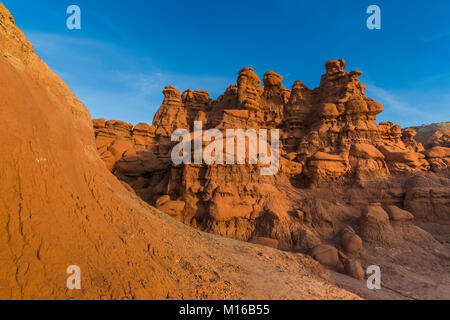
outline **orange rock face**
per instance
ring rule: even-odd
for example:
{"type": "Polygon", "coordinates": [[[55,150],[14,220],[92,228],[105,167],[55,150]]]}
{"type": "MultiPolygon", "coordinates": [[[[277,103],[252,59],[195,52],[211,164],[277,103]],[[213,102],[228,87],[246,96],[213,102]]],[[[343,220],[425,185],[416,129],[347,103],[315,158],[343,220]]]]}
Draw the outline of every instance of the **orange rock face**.
{"type": "MultiPolygon", "coordinates": [[[[277,247],[283,250],[306,252],[324,243],[334,243],[352,256],[340,259],[341,269],[361,280],[360,262],[369,261],[374,258],[374,252],[368,253],[361,241],[384,245],[394,242],[406,246],[408,235],[416,227],[410,222],[413,217],[425,217],[432,222],[438,219],[450,220],[450,191],[448,147],[439,145],[427,150],[415,138],[416,132],[388,122],[376,124],[376,116],[383,111],[382,105],[365,95],[365,87],[359,80],[362,71],[345,72],[345,60],[328,60],[319,88],[310,89],[297,80],[289,91],[282,83],[283,77],[272,71],[265,73],[262,83],[252,68],[244,68],[239,72],[236,84],[232,85],[216,100],[210,99],[207,92],[187,90],[181,96],[175,88],[169,86],[163,91],[165,98],[151,126],[140,124],[130,131],[126,141],[134,141],[134,152],[126,149],[127,144],[121,142],[113,154],[115,140],[123,141],[124,126],[119,124],[108,144],[111,149],[104,159],[108,167],[120,152],[130,152],[131,156],[123,156],[111,170],[120,179],[128,183],[141,198],[152,205],[158,205],[162,198],[170,201],[157,207],[179,220],[202,230],[245,241],[257,239],[272,239],[277,241],[277,247]],[[222,165],[190,164],[174,165],[169,157],[174,144],[169,137],[175,129],[193,130],[194,121],[202,121],[204,129],[278,129],[280,133],[280,170],[274,176],[260,176],[259,165],[222,165]],[[342,231],[350,226],[356,230],[354,234],[346,233],[340,241],[342,231]],[[425,188],[420,177],[429,177],[430,181],[425,188]],[[378,207],[369,205],[378,202],[378,207]]],[[[105,145],[100,129],[95,130],[99,146],[105,145]]],[[[274,247],[271,241],[257,241],[274,247]]],[[[433,246],[437,243],[431,237],[427,239],[433,246]]]]}

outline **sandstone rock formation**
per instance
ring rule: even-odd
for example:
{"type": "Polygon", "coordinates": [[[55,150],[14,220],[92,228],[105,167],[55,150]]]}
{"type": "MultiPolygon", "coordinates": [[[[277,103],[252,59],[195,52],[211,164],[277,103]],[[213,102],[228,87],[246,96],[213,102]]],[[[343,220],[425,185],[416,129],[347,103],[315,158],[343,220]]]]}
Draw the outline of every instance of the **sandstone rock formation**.
{"type": "Polygon", "coordinates": [[[360,218],[359,225],[361,234],[364,240],[371,241],[379,241],[377,242],[390,241],[394,236],[394,231],[389,221],[389,216],[387,212],[382,208],[380,203],[376,203],[370,205],[366,207],[362,214],[360,218]]]}
{"type": "MultiPolygon", "coordinates": [[[[109,169],[126,173],[133,181],[132,185],[139,193],[143,190],[153,198],[159,198],[158,205],[176,212],[185,210],[175,193],[165,191],[165,183],[171,181],[157,178],[156,171],[168,179],[167,170],[174,170],[171,180],[176,183],[177,168],[168,168],[164,160],[166,138],[171,125],[185,124],[185,119],[170,111],[174,108],[184,108],[172,87],[165,90],[167,113],[162,114],[157,128],[142,124],[135,127],[116,121],[91,121],[88,111],[61,80],[38,57],[4,6],[0,3],[0,114],[3,122],[0,128],[1,153],[0,160],[0,299],[282,299],[323,298],[340,299],[352,299],[356,296],[333,285],[329,274],[317,263],[308,257],[297,253],[288,253],[203,233],[181,224],[145,203],[123,186],[105,167],[98,154],[94,139],[95,128],[98,150],[109,169]],[[67,290],[66,283],[68,276],[66,270],[71,264],[81,267],[81,290],[67,290]]],[[[192,110],[199,108],[208,100],[205,93],[197,93],[191,98],[192,110]]]]}
{"type": "Polygon", "coordinates": [[[343,230],[343,231],[341,235],[341,244],[344,249],[347,253],[355,253],[361,250],[363,244],[361,239],[356,233],[353,228],[349,227],[348,227],[343,230]]]}
{"type": "MultiPolygon", "coordinates": [[[[428,270],[439,264],[439,270],[448,270],[449,265],[442,256],[436,258],[432,253],[435,249],[448,255],[445,231],[432,223],[438,223],[448,226],[450,219],[450,190],[448,146],[438,143],[424,145],[416,140],[416,132],[390,122],[376,123],[376,116],[382,112],[384,106],[365,95],[365,87],[359,80],[362,71],[345,71],[345,60],[328,60],[319,88],[310,89],[300,81],[295,81],[290,91],[282,84],[283,77],[272,71],[265,73],[262,83],[252,68],[244,68],[239,72],[237,81],[214,101],[207,92],[187,90],[182,95],[172,86],[165,87],[163,104],[156,114],[152,125],[140,124],[130,131],[126,138],[120,136],[126,126],[114,122],[118,127],[106,143],[104,129],[96,129],[96,138],[99,151],[107,166],[119,179],[129,184],[141,198],[184,223],[202,230],[240,240],[275,246],[274,242],[260,239],[276,239],[278,249],[306,253],[321,245],[335,243],[335,248],[342,247],[339,270],[361,279],[359,264],[368,265],[381,258],[374,247],[388,247],[394,245],[416,251],[421,258],[399,259],[405,267],[418,268],[413,259],[428,261],[416,272],[430,276],[428,270]],[[227,165],[188,164],[174,165],[169,158],[175,143],[170,141],[170,135],[176,129],[194,130],[194,121],[202,121],[204,129],[280,129],[280,168],[275,176],[262,176],[259,172],[261,164],[227,165]],[[111,167],[111,160],[122,152],[123,157],[111,167]],[[134,151],[126,148],[130,145],[123,141],[134,141],[134,151]],[[118,148],[113,148],[116,140],[121,141],[118,148]],[[434,239],[426,229],[441,240],[434,239]]],[[[450,288],[449,278],[444,287],[450,288]]]]}
{"type": "Polygon", "coordinates": [[[362,267],[360,262],[356,260],[347,260],[345,263],[345,270],[348,275],[359,280],[364,280],[365,278],[365,273],[363,268],[362,267]]]}
{"type": "Polygon", "coordinates": [[[342,271],[343,266],[340,261],[339,256],[338,250],[334,247],[329,245],[320,245],[313,248],[310,253],[311,256],[322,264],[331,268],[336,269],[341,269],[342,271]]]}
{"type": "Polygon", "coordinates": [[[428,149],[435,146],[445,147],[450,148],[450,122],[445,122],[439,123],[429,125],[425,125],[418,127],[407,128],[416,132],[416,136],[415,138],[418,142],[422,143],[424,147],[428,149]]]}

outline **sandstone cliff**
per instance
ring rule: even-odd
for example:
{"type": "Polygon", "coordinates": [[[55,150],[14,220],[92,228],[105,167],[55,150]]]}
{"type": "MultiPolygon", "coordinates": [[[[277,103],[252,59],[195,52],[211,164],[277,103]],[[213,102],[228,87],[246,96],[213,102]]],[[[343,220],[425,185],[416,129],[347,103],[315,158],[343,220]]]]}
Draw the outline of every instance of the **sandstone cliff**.
{"type": "MultiPolygon", "coordinates": [[[[395,283],[402,276],[402,268],[413,268],[414,277],[434,275],[425,283],[431,287],[450,289],[448,234],[450,215],[450,149],[444,138],[424,147],[415,137],[417,132],[389,122],[376,124],[376,116],[383,111],[382,105],[365,95],[365,87],[359,80],[362,71],[345,72],[345,60],[328,60],[319,88],[311,89],[297,80],[289,91],[283,84],[283,77],[272,71],[265,73],[262,83],[252,68],[242,68],[236,81],[216,101],[210,98],[208,92],[188,90],[181,94],[172,85],[163,89],[164,100],[151,125],[142,123],[134,127],[121,121],[94,120],[97,147],[108,168],[122,181],[130,186],[141,198],[184,223],[206,231],[241,240],[267,245],[289,251],[309,253],[328,267],[363,279],[360,261],[366,266],[378,263],[391,271],[392,287],[411,297],[404,283],[395,283]],[[169,156],[174,145],[169,138],[175,129],[193,130],[195,121],[202,121],[204,129],[279,129],[281,144],[280,170],[276,176],[259,175],[260,164],[237,165],[173,164],[169,156]],[[436,280],[442,271],[447,276],[443,284],[436,280]],[[387,261],[393,247],[401,251],[387,261]]],[[[434,291],[426,289],[418,293],[426,296],[434,291]]]]}

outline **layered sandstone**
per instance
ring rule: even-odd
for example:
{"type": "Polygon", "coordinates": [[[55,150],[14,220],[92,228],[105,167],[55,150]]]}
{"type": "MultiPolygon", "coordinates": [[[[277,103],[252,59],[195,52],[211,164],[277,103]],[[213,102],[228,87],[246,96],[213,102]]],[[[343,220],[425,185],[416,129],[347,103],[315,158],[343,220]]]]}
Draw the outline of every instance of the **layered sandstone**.
{"type": "MultiPolygon", "coordinates": [[[[435,265],[440,265],[439,270],[445,270],[449,265],[442,256],[438,258],[433,255],[434,250],[448,254],[448,249],[427,232],[415,225],[414,217],[424,221],[423,227],[442,239],[442,229],[436,231],[428,222],[441,221],[445,226],[450,219],[450,189],[448,149],[446,145],[423,145],[415,139],[416,132],[390,122],[376,123],[376,116],[382,112],[384,106],[365,95],[365,87],[359,80],[362,71],[345,72],[345,60],[328,60],[319,88],[311,89],[297,80],[289,91],[283,84],[283,77],[269,70],[261,80],[252,68],[242,68],[235,84],[230,85],[223,95],[212,101],[207,92],[188,90],[181,94],[171,86],[165,87],[163,104],[156,114],[152,125],[140,124],[130,131],[128,136],[108,140],[109,149],[119,140],[136,141],[132,150],[120,149],[125,152],[111,170],[111,156],[103,153],[105,144],[103,128],[96,130],[98,148],[108,167],[119,179],[129,184],[141,198],[180,221],[203,230],[241,240],[261,243],[284,250],[308,253],[321,258],[322,247],[332,255],[332,268],[361,279],[360,261],[366,266],[380,256],[373,248],[394,245],[419,252],[417,260],[428,261],[417,273],[425,273],[435,265]],[[275,176],[260,175],[260,164],[230,165],[185,164],[175,165],[170,159],[170,153],[175,143],[170,141],[170,135],[176,129],[194,130],[194,121],[202,121],[204,129],[280,129],[280,168],[275,176]],[[335,250],[322,246],[334,246],[335,250]]],[[[414,267],[416,258],[412,257],[401,261],[405,267],[414,267]]],[[[123,125],[118,125],[117,134],[121,134],[123,125]]],[[[445,285],[450,289],[450,279],[445,285]]]]}

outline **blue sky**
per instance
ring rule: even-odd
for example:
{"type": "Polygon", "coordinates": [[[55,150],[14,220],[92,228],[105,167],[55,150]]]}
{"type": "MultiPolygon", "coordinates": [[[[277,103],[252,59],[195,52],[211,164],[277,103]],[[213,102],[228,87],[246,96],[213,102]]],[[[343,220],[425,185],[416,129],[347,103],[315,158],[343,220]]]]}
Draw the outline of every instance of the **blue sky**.
{"type": "Polygon", "coordinates": [[[326,60],[344,58],[347,62],[347,70],[363,70],[362,82],[367,86],[367,95],[384,104],[385,111],[378,117],[379,121],[393,121],[405,126],[444,121],[450,121],[450,1],[357,0],[353,1],[304,1],[192,0],[188,1],[100,0],[2,0],[39,54],[55,72],[59,74],[89,109],[94,118],[117,119],[132,123],[151,122],[162,101],[164,85],[174,85],[181,92],[189,88],[209,91],[212,97],[216,97],[235,81],[239,70],[246,66],[253,67],[261,79],[265,71],[272,70],[284,76],[284,83],[289,89],[295,80],[300,80],[311,88],[318,86],[326,60]],[[72,4],[79,5],[82,15],[82,30],[68,30],[66,26],[66,8],[72,4]],[[382,30],[368,30],[366,8],[374,3],[381,8],[382,30]]]}

